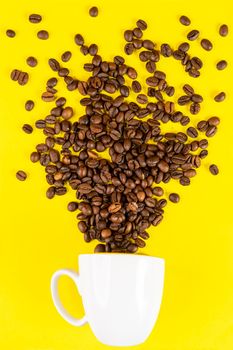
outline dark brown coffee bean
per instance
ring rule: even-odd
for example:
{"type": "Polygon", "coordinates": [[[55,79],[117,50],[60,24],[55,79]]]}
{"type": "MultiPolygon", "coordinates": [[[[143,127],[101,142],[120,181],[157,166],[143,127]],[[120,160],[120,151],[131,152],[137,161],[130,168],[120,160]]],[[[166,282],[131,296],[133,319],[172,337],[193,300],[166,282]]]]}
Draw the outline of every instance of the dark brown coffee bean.
{"type": "Polygon", "coordinates": [[[126,30],[124,33],[124,37],[127,42],[132,42],[133,38],[133,32],[130,30],[126,30]]]}
{"type": "Polygon", "coordinates": [[[67,189],[66,188],[62,186],[63,187],[59,187],[55,189],[55,194],[60,196],[66,194],[67,193],[67,189]]]}
{"type": "Polygon", "coordinates": [[[177,60],[178,60],[182,61],[185,57],[185,53],[183,51],[179,50],[175,50],[173,53],[173,57],[177,60]]]}
{"type": "Polygon", "coordinates": [[[227,66],[228,65],[227,62],[228,61],[222,60],[220,61],[216,64],[216,68],[219,70],[224,70],[227,66]]]}
{"type": "Polygon", "coordinates": [[[200,104],[198,103],[192,103],[190,106],[190,113],[194,115],[198,114],[200,111],[200,104]]]}
{"type": "Polygon", "coordinates": [[[208,119],[208,122],[210,126],[218,126],[220,122],[220,119],[217,117],[212,117],[208,119]]]}
{"type": "Polygon", "coordinates": [[[182,106],[188,104],[190,101],[190,96],[186,95],[179,97],[177,103],[178,101],[178,104],[182,106]]]}
{"type": "Polygon", "coordinates": [[[78,203],[76,202],[69,202],[67,206],[68,211],[74,212],[75,211],[78,209],[78,203]]]}
{"type": "Polygon", "coordinates": [[[191,41],[192,41],[196,40],[199,36],[199,34],[200,34],[198,30],[193,30],[189,32],[187,36],[187,39],[191,41]]]}
{"type": "Polygon", "coordinates": [[[73,54],[69,51],[64,52],[61,56],[61,60],[64,62],[68,62],[70,59],[72,55],[73,54]]]}
{"type": "Polygon", "coordinates": [[[188,177],[184,176],[183,176],[179,179],[179,183],[184,186],[186,186],[190,185],[190,179],[188,177]]]}
{"type": "Polygon", "coordinates": [[[196,170],[194,169],[190,169],[185,171],[184,172],[184,176],[189,178],[193,178],[192,177],[196,176],[196,170]]]}
{"type": "Polygon", "coordinates": [[[50,186],[46,192],[46,196],[48,199],[52,199],[55,195],[56,189],[54,186],[51,186],[51,188],[50,186]]]}
{"type": "Polygon", "coordinates": [[[39,161],[40,157],[40,154],[37,152],[32,152],[30,156],[30,158],[31,162],[35,163],[35,162],[39,161]]]}
{"type": "Polygon", "coordinates": [[[221,92],[214,97],[215,102],[220,102],[224,101],[226,97],[226,93],[225,92],[221,92]]]}
{"type": "Polygon", "coordinates": [[[18,172],[17,170],[16,177],[17,179],[21,181],[25,181],[27,177],[27,175],[24,171],[20,170],[18,172]]]}
{"type": "Polygon", "coordinates": [[[28,124],[24,124],[22,128],[22,129],[25,133],[30,134],[34,131],[33,130],[32,126],[28,124]]]}
{"type": "Polygon", "coordinates": [[[29,101],[26,101],[25,105],[25,109],[28,111],[31,111],[34,107],[34,102],[31,100],[27,100],[29,101]]]}
{"type": "Polygon", "coordinates": [[[203,139],[199,141],[199,147],[202,149],[206,149],[208,146],[208,140],[204,139],[203,139]]]}
{"type": "Polygon", "coordinates": [[[94,253],[104,253],[105,251],[105,245],[103,244],[100,244],[96,245],[96,246],[94,250],[94,253]]]}
{"type": "Polygon", "coordinates": [[[178,203],[180,200],[180,196],[176,193],[171,193],[169,196],[169,200],[174,203],[178,203]]]}
{"type": "Polygon", "coordinates": [[[146,30],[147,28],[147,23],[143,20],[139,19],[136,23],[137,27],[142,30],[146,30]]]}
{"type": "Polygon", "coordinates": [[[73,115],[73,111],[72,107],[65,107],[62,112],[62,115],[61,116],[66,120],[70,119],[73,115]]]}
{"type": "Polygon", "coordinates": [[[37,33],[37,37],[42,40],[47,40],[49,38],[49,34],[48,31],[44,30],[41,30],[37,33]]]}
{"type": "Polygon", "coordinates": [[[179,19],[180,23],[186,26],[189,26],[191,23],[190,19],[186,16],[184,15],[182,15],[179,19]]]}
{"type": "Polygon", "coordinates": [[[47,82],[47,86],[51,88],[52,88],[57,85],[58,80],[56,79],[58,78],[53,77],[55,78],[50,78],[47,82]]]}
{"type": "Polygon", "coordinates": [[[173,52],[170,46],[171,45],[164,43],[166,44],[162,44],[161,47],[161,54],[165,57],[169,57],[171,56],[173,52]]]}
{"type": "Polygon", "coordinates": [[[127,251],[131,253],[135,253],[138,249],[138,246],[135,244],[129,244],[127,248],[127,251]]]}
{"type": "Polygon", "coordinates": [[[114,213],[118,212],[121,208],[122,207],[121,203],[117,202],[115,202],[111,204],[108,208],[109,213],[114,213]]]}
{"type": "Polygon", "coordinates": [[[132,89],[135,93],[139,93],[140,92],[142,88],[140,83],[136,80],[135,79],[132,83],[132,89]]]}
{"type": "Polygon", "coordinates": [[[127,73],[128,77],[132,79],[136,79],[137,77],[137,73],[135,69],[131,67],[129,67],[127,71],[127,73]]]}
{"type": "Polygon", "coordinates": [[[136,28],[133,29],[133,34],[136,38],[140,39],[143,35],[142,31],[141,30],[141,29],[136,27],[136,28]]]}
{"type": "Polygon", "coordinates": [[[89,47],[89,53],[91,56],[95,56],[97,54],[98,50],[98,46],[95,44],[91,44],[89,47]]]}
{"type": "Polygon", "coordinates": [[[16,69],[14,69],[11,73],[11,75],[10,76],[13,81],[17,81],[21,72],[22,71],[20,71],[16,69]]]}
{"type": "Polygon", "coordinates": [[[203,39],[202,38],[201,43],[202,48],[206,50],[207,51],[208,51],[212,50],[213,46],[211,42],[207,39],[203,39]]]}
{"type": "Polygon", "coordinates": [[[80,46],[84,45],[84,40],[81,34],[76,34],[74,39],[76,44],[80,46]]]}
{"type": "Polygon", "coordinates": [[[36,24],[41,22],[42,18],[42,16],[38,14],[32,14],[30,15],[29,16],[29,21],[32,23],[36,24]]]}
{"type": "Polygon", "coordinates": [[[160,187],[154,187],[153,190],[153,194],[158,197],[160,197],[164,195],[164,190],[160,187]]]}
{"type": "Polygon", "coordinates": [[[178,48],[179,51],[186,52],[188,51],[190,47],[189,43],[185,42],[184,42],[180,44],[178,48]]]}
{"type": "Polygon", "coordinates": [[[103,229],[101,232],[101,237],[104,239],[109,238],[112,234],[111,230],[109,229],[103,229]]]}
{"type": "Polygon", "coordinates": [[[185,84],[183,87],[183,91],[184,91],[186,95],[191,96],[194,94],[194,90],[189,84],[185,84]]]}
{"type": "Polygon", "coordinates": [[[190,120],[190,118],[186,116],[182,116],[182,118],[180,120],[180,124],[183,126],[185,126],[189,124],[190,120]]]}
{"type": "Polygon", "coordinates": [[[212,164],[209,166],[209,172],[210,170],[211,174],[215,175],[219,174],[219,170],[217,166],[218,165],[212,164]]]}
{"type": "Polygon", "coordinates": [[[27,63],[30,67],[34,67],[37,66],[38,62],[36,58],[32,56],[28,57],[26,61],[27,63]]]}
{"type": "Polygon", "coordinates": [[[54,58],[50,58],[48,61],[50,68],[54,71],[58,71],[60,70],[60,66],[59,62],[55,59],[54,58]]]}
{"type": "Polygon", "coordinates": [[[143,104],[147,104],[148,103],[148,99],[146,95],[144,94],[140,94],[136,96],[138,97],[136,98],[138,103],[143,104]]]}
{"type": "Polygon", "coordinates": [[[98,15],[98,8],[95,6],[94,6],[90,8],[89,11],[89,15],[92,17],[97,17],[98,15]]]}
{"type": "Polygon", "coordinates": [[[192,138],[196,138],[198,135],[198,131],[193,127],[189,127],[186,131],[188,136],[192,138]]]}
{"type": "Polygon", "coordinates": [[[49,92],[47,92],[47,91],[43,93],[41,97],[43,101],[47,102],[51,102],[55,100],[56,98],[53,93],[49,92]]]}
{"type": "Polygon", "coordinates": [[[28,80],[29,80],[29,76],[27,72],[20,72],[18,79],[18,83],[22,86],[26,84],[27,84],[28,80]]]}
{"type": "Polygon", "coordinates": [[[146,64],[146,68],[149,73],[154,73],[154,72],[156,68],[156,66],[154,62],[150,61],[149,60],[146,64]]]}
{"type": "Polygon", "coordinates": [[[155,44],[150,40],[146,40],[148,39],[142,41],[144,42],[142,44],[145,49],[149,50],[153,50],[155,46],[155,44]]]}
{"type": "Polygon", "coordinates": [[[208,154],[208,151],[206,150],[202,150],[199,155],[200,159],[204,159],[208,154]]]}
{"type": "Polygon", "coordinates": [[[196,78],[200,76],[200,72],[195,68],[191,68],[188,72],[191,77],[196,78]]]}
{"type": "Polygon", "coordinates": [[[223,37],[227,36],[228,34],[228,30],[229,32],[228,27],[226,24],[224,24],[220,26],[219,30],[219,34],[223,37]]]}
{"type": "Polygon", "coordinates": [[[37,120],[35,123],[36,128],[40,129],[44,129],[46,127],[46,123],[45,120],[37,120]]]}
{"type": "Polygon", "coordinates": [[[11,38],[15,37],[16,34],[14,30],[9,29],[6,31],[6,35],[11,38]]]}
{"type": "Polygon", "coordinates": [[[212,137],[216,134],[217,130],[217,127],[213,125],[212,126],[208,126],[206,131],[205,134],[207,137],[212,137]]]}
{"type": "Polygon", "coordinates": [[[198,121],[197,128],[198,130],[202,132],[205,132],[207,130],[208,126],[208,122],[206,121],[200,121],[199,123],[198,121]]]}
{"type": "Polygon", "coordinates": [[[174,95],[175,91],[175,88],[172,86],[167,86],[165,89],[166,94],[170,97],[174,95]]]}
{"type": "Polygon", "coordinates": [[[197,94],[194,93],[191,97],[191,101],[198,103],[201,103],[203,101],[203,97],[201,95],[197,94]]]}

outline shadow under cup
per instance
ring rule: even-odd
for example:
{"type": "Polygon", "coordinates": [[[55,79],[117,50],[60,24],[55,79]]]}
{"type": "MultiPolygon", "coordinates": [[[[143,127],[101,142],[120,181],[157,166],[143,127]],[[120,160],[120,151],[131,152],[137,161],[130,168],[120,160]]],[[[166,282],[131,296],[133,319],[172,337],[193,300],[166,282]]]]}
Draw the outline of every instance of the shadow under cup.
{"type": "Polygon", "coordinates": [[[53,300],[58,311],[69,323],[78,326],[88,322],[93,332],[99,341],[105,344],[113,346],[127,346],[136,345],[144,342],[150,334],[157,319],[162,299],[164,279],[164,259],[141,255],[102,253],[104,254],[84,254],[79,256],[79,274],[70,270],[62,270],[58,271],[53,275],[51,285],[53,300]],[[76,284],[81,295],[85,311],[85,315],[83,319],[77,320],[67,314],[59,300],[57,289],[57,281],[60,276],[65,274],[72,278],[76,284]]]}

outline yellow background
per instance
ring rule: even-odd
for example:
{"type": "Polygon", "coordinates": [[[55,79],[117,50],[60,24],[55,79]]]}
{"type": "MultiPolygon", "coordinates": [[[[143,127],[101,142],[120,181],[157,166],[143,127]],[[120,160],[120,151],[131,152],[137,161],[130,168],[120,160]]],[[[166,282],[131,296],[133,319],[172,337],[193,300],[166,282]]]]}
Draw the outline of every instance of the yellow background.
{"type": "MultiPolygon", "coordinates": [[[[1,83],[0,110],[0,196],[1,200],[0,243],[0,350],[47,350],[108,349],[95,339],[88,325],[81,328],[75,328],[66,323],[57,313],[52,303],[50,293],[50,279],[53,272],[62,267],[77,269],[77,256],[81,253],[92,253],[95,243],[87,244],[83,242],[82,234],[77,231],[75,214],[66,210],[67,203],[75,198],[75,191],[69,191],[68,195],[48,201],[45,196],[46,186],[44,170],[39,164],[30,163],[29,156],[35,145],[43,140],[43,135],[38,129],[31,135],[24,134],[20,127],[25,123],[33,123],[48,113],[51,106],[39,100],[47,79],[53,75],[46,65],[49,57],[59,57],[63,51],[71,49],[73,57],[67,65],[78,78],[89,76],[80,68],[89,59],[82,56],[73,41],[74,33],[83,33],[88,44],[95,42],[99,45],[101,55],[109,61],[116,54],[122,54],[124,29],[133,27],[138,18],[146,19],[149,27],[145,35],[159,44],[167,42],[174,46],[182,42],[190,29],[199,29],[202,37],[211,39],[215,48],[209,53],[200,48],[200,39],[191,44],[191,54],[200,56],[204,62],[201,78],[196,80],[189,77],[178,62],[172,59],[163,59],[158,67],[167,71],[169,83],[177,88],[176,99],[181,93],[181,86],[188,81],[205,99],[200,115],[191,117],[194,125],[202,118],[218,115],[222,121],[216,136],[210,140],[209,157],[205,159],[190,187],[183,187],[174,181],[166,185],[166,195],[171,191],[180,192],[181,200],[178,205],[170,204],[165,208],[165,220],[159,227],[149,230],[151,237],[143,253],[166,258],[166,274],[164,296],[160,315],[155,328],[148,341],[134,349],[183,350],[233,350],[233,261],[232,164],[233,160],[232,141],[233,120],[232,111],[232,57],[233,21],[230,2],[199,1],[189,2],[184,0],[170,1],[139,0],[133,1],[67,1],[9,1],[1,5],[0,34],[0,77],[1,83]],[[30,75],[30,82],[23,88],[8,78],[13,68],[25,69],[30,75]],[[43,22],[34,26],[27,21],[29,13],[39,13],[43,15],[43,22]],[[230,33],[226,39],[216,33],[222,22],[229,23],[230,33]],[[227,92],[227,100],[219,105],[213,101],[213,95],[222,90],[227,92]],[[49,29],[50,39],[46,41],[38,40],[35,33],[40,29],[49,29]],[[224,72],[217,71],[214,66],[219,59],[226,59],[230,64],[224,72]],[[15,172],[23,168],[29,174],[26,182],[20,182],[15,179],[15,172]],[[178,17],[183,14],[190,16],[193,24],[187,28],[179,24],[178,17]],[[26,66],[25,59],[31,55],[37,56],[39,63],[35,69],[26,66]],[[212,162],[219,165],[220,175],[214,178],[207,169],[212,162]],[[24,104],[27,99],[36,100],[36,106],[32,112],[25,112],[24,104]],[[99,6],[99,16],[95,18],[88,17],[88,8],[93,5],[99,6]],[[15,29],[17,35],[13,40],[4,35],[7,28],[15,29]]],[[[83,312],[81,301],[72,283],[64,279],[61,284],[61,294],[65,305],[75,315],[81,316],[83,312]]],[[[59,90],[75,108],[76,115],[82,115],[83,110],[78,103],[80,96],[75,92],[67,92],[61,80],[59,90]]],[[[140,71],[141,79],[147,75],[142,65],[134,55],[126,59],[140,71]]],[[[174,125],[168,124],[165,130],[173,130],[174,125]]]]}

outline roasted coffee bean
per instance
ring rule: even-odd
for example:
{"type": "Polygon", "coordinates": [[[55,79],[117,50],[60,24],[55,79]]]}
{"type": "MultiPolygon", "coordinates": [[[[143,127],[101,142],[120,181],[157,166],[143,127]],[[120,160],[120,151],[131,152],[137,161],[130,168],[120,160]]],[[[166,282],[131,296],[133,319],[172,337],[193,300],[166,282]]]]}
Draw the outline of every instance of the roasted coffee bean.
{"type": "Polygon", "coordinates": [[[34,67],[37,66],[38,62],[36,58],[32,56],[28,57],[26,61],[27,63],[30,67],[34,67]]]}
{"type": "Polygon", "coordinates": [[[127,251],[130,253],[134,253],[138,250],[138,246],[135,244],[129,244],[127,248],[127,251]]]}
{"type": "Polygon", "coordinates": [[[32,14],[30,15],[29,16],[29,21],[32,23],[36,24],[41,22],[42,18],[42,16],[38,14],[32,14]]]}
{"type": "Polygon", "coordinates": [[[194,115],[198,114],[200,111],[200,104],[198,103],[192,103],[190,106],[190,113],[194,115]]]}
{"type": "Polygon", "coordinates": [[[35,163],[35,162],[39,161],[40,157],[40,154],[37,152],[32,152],[30,156],[30,158],[31,162],[35,163]]]}
{"type": "Polygon", "coordinates": [[[75,43],[80,46],[84,45],[84,40],[81,34],[76,34],[74,40],[75,38],[75,43]]]}
{"type": "Polygon", "coordinates": [[[203,39],[202,38],[201,43],[202,48],[206,50],[207,51],[208,51],[212,50],[213,46],[211,42],[207,39],[203,39]]]}
{"type": "Polygon", "coordinates": [[[219,30],[219,34],[224,37],[228,35],[228,26],[225,24],[224,24],[220,26],[219,30]]]}
{"type": "Polygon", "coordinates": [[[16,34],[14,30],[9,29],[6,31],[6,35],[11,38],[15,37],[16,34]]]}
{"type": "Polygon", "coordinates": [[[69,202],[67,206],[67,209],[72,212],[77,210],[78,208],[78,203],[76,202],[69,202]]]}
{"type": "Polygon", "coordinates": [[[207,130],[208,126],[208,122],[206,121],[200,121],[199,123],[198,121],[197,128],[198,130],[202,132],[205,132],[207,130]]]}
{"type": "Polygon", "coordinates": [[[190,169],[185,171],[184,172],[184,176],[189,178],[193,178],[192,177],[196,176],[196,170],[194,169],[190,169]]]}
{"type": "Polygon", "coordinates": [[[44,129],[46,127],[46,123],[45,120],[37,120],[35,123],[36,128],[40,129],[44,129]]]}
{"type": "Polygon", "coordinates": [[[137,102],[141,104],[146,104],[148,101],[148,99],[146,95],[144,94],[140,94],[138,95],[137,96],[137,102]]]}
{"type": "Polygon", "coordinates": [[[209,126],[208,126],[206,131],[205,134],[207,137],[212,137],[216,134],[217,130],[217,127],[213,125],[209,126]]]}
{"type": "Polygon", "coordinates": [[[34,131],[33,130],[32,126],[28,124],[24,124],[22,128],[22,129],[25,133],[30,134],[34,131]]]}
{"type": "Polygon", "coordinates": [[[150,40],[143,40],[143,43],[142,44],[145,49],[149,50],[153,50],[155,46],[155,44],[150,40]]]}
{"type": "Polygon", "coordinates": [[[199,141],[199,147],[202,149],[204,149],[208,147],[208,140],[204,139],[203,139],[199,141]]]}
{"type": "Polygon", "coordinates": [[[57,187],[55,190],[55,194],[61,196],[59,195],[63,195],[67,193],[67,189],[66,188],[62,186],[63,187],[57,187]]]}
{"type": "Polygon", "coordinates": [[[201,103],[203,101],[203,97],[201,95],[197,94],[193,93],[195,94],[192,94],[191,99],[191,101],[198,103],[201,103]]]}
{"type": "Polygon", "coordinates": [[[127,71],[127,73],[128,77],[132,79],[136,79],[137,77],[137,73],[135,69],[131,67],[129,67],[127,71]]]}
{"type": "Polygon", "coordinates": [[[228,61],[222,60],[220,61],[216,64],[216,68],[219,70],[224,70],[227,66],[228,65],[227,62],[228,61]]]}
{"type": "Polygon", "coordinates": [[[133,34],[136,38],[140,39],[143,35],[142,31],[141,30],[141,29],[136,27],[136,28],[133,29],[133,34]]]}
{"type": "Polygon", "coordinates": [[[189,43],[185,42],[184,42],[180,44],[178,48],[179,51],[186,52],[188,51],[190,47],[189,43]]]}
{"type": "Polygon", "coordinates": [[[132,89],[135,93],[139,93],[140,92],[142,88],[140,83],[138,81],[134,80],[132,83],[132,89]]]}
{"type": "Polygon", "coordinates": [[[184,186],[190,185],[190,179],[188,177],[184,176],[182,176],[179,180],[180,184],[184,186]]]}
{"type": "Polygon", "coordinates": [[[165,89],[166,94],[170,97],[174,95],[175,91],[175,88],[172,86],[167,86],[165,89]]]}
{"type": "Polygon", "coordinates": [[[61,116],[66,120],[70,119],[73,115],[73,111],[72,107],[65,107],[62,112],[61,116]]]}
{"type": "Polygon", "coordinates": [[[24,171],[20,170],[18,172],[17,170],[16,177],[17,179],[21,181],[25,181],[27,177],[27,175],[24,171]]]}
{"type": "Polygon", "coordinates": [[[208,151],[206,150],[202,150],[199,155],[200,158],[203,159],[208,155],[208,151]]]}
{"type": "Polygon", "coordinates": [[[224,101],[226,97],[226,93],[225,92],[221,92],[214,97],[215,102],[220,102],[224,101]]]}
{"type": "Polygon", "coordinates": [[[94,6],[90,8],[89,11],[89,15],[92,17],[97,17],[98,15],[98,8],[95,6],[94,6]]]}
{"type": "Polygon", "coordinates": [[[193,127],[189,127],[186,131],[188,136],[192,138],[196,138],[198,135],[198,131],[193,127]]]}
{"type": "Polygon", "coordinates": [[[187,39],[191,41],[192,41],[196,40],[199,36],[199,31],[197,30],[193,30],[189,32],[187,36],[187,39]]]}
{"type": "Polygon", "coordinates": [[[191,96],[194,94],[194,90],[189,84],[185,84],[183,87],[183,91],[184,91],[186,95],[191,96]]]}
{"type": "Polygon", "coordinates": [[[15,81],[18,81],[19,84],[23,86],[24,85],[28,82],[29,77],[28,73],[20,71],[16,69],[11,72],[11,79],[15,81]]]}
{"type": "Polygon", "coordinates": [[[21,72],[22,71],[20,71],[16,69],[14,69],[11,73],[11,75],[10,76],[13,81],[17,81],[21,72]]]}
{"type": "Polygon", "coordinates": [[[118,212],[121,208],[122,207],[121,203],[117,202],[115,202],[111,204],[108,208],[109,213],[114,213],[118,212]]]}
{"type": "Polygon", "coordinates": [[[25,109],[28,111],[31,111],[34,107],[34,102],[31,100],[27,100],[29,101],[26,101],[25,105],[25,109]]]}
{"type": "Polygon", "coordinates": [[[56,98],[53,93],[49,92],[47,92],[47,91],[43,93],[41,97],[43,101],[47,102],[51,102],[55,100],[56,98]]]}
{"type": "Polygon", "coordinates": [[[186,16],[184,15],[182,15],[179,19],[181,24],[186,25],[184,26],[189,26],[191,23],[190,19],[186,16]]]}
{"type": "Polygon", "coordinates": [[[177,103],[178,101],[178,104],[182,106],[188,104],[190,101],[190,96],[185,95],[180,97],[179,96],[177,103]]]}
{"type": "Polygon", "coordinates": [[[180,200],[180,196],[176,193],[171,193],[169,196],[169,200],[174,203],[178,203],[180,200]]]}
{"type": "Polygon", "coordinates": [[[183,126],[187,126],[185,125],[189,124],[190,120],[190,118],[186,116],[182,116],[181,120],[180,118],[180,124],[183,126]]]}
{"type": "Polygon", "coordinates": [[[136,23],[137,27],[142,30],[146,30],[147,28],[147,23],[143,20],[139,19],[136,23]]]}
{"type": "Polygon", "coordinates": [[[127,42],[132,42],[133,38],[133,32],[130,30],[126,30],[124,33],[124,37],[127,42]]]}
{"type": "Polygon", "coordinates": [[[218,165],[212,164],[209,166],[209,172],[210,170],[211,174],[216,175],[219,173],[219,170],[217,166],[218,165]]]}
{"type": "Polygon", "coordinates": [[[97,54],[98,50],[98,46],[95,44],[91,44],[89,47],[89,53],[91,56],[95,56],[97,54]]]}
{"type": "Polygon", "coordinates": [[[60,70],[60,66],[59,62],[55,59],[54,58],[50,58],[48,61],[50,68],[54,71],[58,71],[60,70]]]}
{"type": "Polygon", "coordinates": [[[101,253],[105,252],[105,245],[103,244],[100,244],[96,245],[96,246],[94,250],[94,253],[101,253]]]}
{"type": "Polygon", "coordinates": [[[49,34],[48,31],[44,30],[41,30],[37,33],[37,37],[42,40],[47,40],[49,38],[49,34]]]}
{"type": "Polygon", "coordinates": [[[153,190],[153,194],[158,197],[160,197],[164,195],[164,190],[160,187],[154,187],[153,190]]]}
{"type": "Polygon", "coordinates": [[[208,119],[208,124],[211,126],[218,126],[220,122],[220,119],[217,117],[212,117],[208,119]]]}
{"type": "Polygon", "coordinates": [[[161,54],[165,57],[169,57],[171,56],[173,52],[170,46],[171,45],[164,43],[166,44],[162,44],[161,47],[161,54]]]}
{"type": "Polygon", "coordinates": [[[50,78],[47,82],[47,86],[51,88],[52,88],[57,85],[58,80],[56,79],[58,78],[50,78]]]}
{"type": "Polygon", "coordinates": [[[149,73],[154,73],[154,72],[156,68],[156,66],[154,62],[150,61],[149,60],[146,64],[146,68],[149,73]]]}
{"type": "Polygon", "coordinates": [[[61,60],[64,62],[68,62],[70,59],[72,55],[73,54],[69,51],[64,52],[61,56],[61,60]]]}
{"type": "Polygon", "coordinates": [[[104,239],[109,238],[112,234],[111,230],[109,229],[103,229],[101,232],[101,237],[104,239]]]}

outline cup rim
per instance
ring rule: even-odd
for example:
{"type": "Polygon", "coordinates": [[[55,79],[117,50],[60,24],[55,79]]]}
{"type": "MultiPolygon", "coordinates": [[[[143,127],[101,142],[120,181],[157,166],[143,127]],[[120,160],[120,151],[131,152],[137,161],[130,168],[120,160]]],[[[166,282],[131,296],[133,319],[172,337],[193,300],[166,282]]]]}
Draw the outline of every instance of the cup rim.
{"type": "Polygon", "coordinates": [[[90,253],[80,254],[79,253],[78,258],[83,257],[90,257],[95,258],[99,256],[103,256],[110,257],[110,256],[114,257],[118,256],[125,257],[129,257],[133,259],[147,259],[152,260],[155,262],[165,263],[165,259],[164,258],[147,255],[141,254],[123,253],[117,253],[105,252],[103,253],[90,253]]]}

